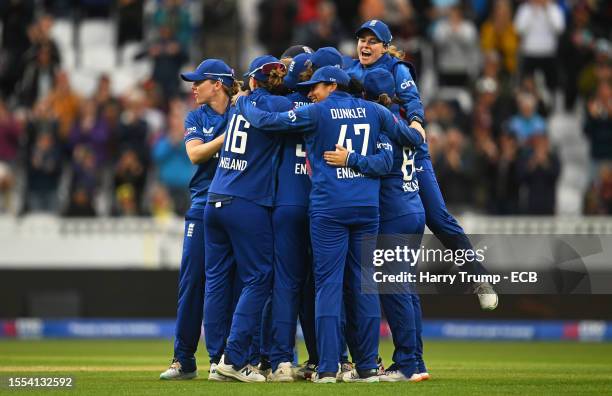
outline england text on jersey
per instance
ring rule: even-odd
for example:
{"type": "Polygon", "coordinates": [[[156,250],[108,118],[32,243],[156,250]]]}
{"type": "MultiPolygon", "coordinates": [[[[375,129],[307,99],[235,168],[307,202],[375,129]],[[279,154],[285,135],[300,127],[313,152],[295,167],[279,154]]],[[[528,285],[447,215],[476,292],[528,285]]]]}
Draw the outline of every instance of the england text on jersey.
{"type": "Polygon", "coordinates": [[[219,167],[232,170],[236,170],[241,171],[245,170],[248,164],[247,160],[242,160],[233,158],[225,157],[221,157],[219,161],[219,167]]]}
{"type": "Polygon", "coordinates": [[[352,178],[363,177],[365,176],[361,173],[356,171],[350,168],[344,167],[340,168],[336,168],[336,175],[338,179],[343,179],[352,178]]]}

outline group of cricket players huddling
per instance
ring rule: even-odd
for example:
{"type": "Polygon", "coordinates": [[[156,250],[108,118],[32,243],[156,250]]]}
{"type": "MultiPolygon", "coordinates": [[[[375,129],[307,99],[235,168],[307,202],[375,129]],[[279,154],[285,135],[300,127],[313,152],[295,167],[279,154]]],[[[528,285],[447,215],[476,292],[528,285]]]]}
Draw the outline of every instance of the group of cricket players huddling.
{"type": "MultiPolygon", "coordinates": [[[[472,249],[471,243],[453,216],[448,213],[433,171],[425,137],[423,107],[415,82],[415,69],[391,43],[392,35],[384,21],[370,20],[356,31],[358,60],[342,56],[336,48],[326,47],[314,51],[307,46],[293,45],[279,58],[267,54],[253,59],[242,83],[237,79],[232,68],[220,59],[205,59],[194,71],[181,74],[181,79],[190,82],[197,107],[185,118],[185,147],[190,160],[198,166],[190,185],[192,204],[185,218],[185,234],[179,280],[179,295],[173,361],[160,379],[190,379],[198,376],[195,356],[203,322],[206,346],[210,360],[209,381],[292,382],[301,378],[317,383],[354,382],[419,382],[430,378],[423,357],[420,297],[407,285],[394,293],[365,293],[362,287],[380,287],[362,275],[362,245],[373,235],[395,235],[404,244],[418,249],[425,225],[450,249],[472,249]],[[392,364],[385,369],[378,351],[382,311],[390,327],[394,348],[392,364]],[[295,338],[299,318],[309,359],[301,366],[296,365],[295,338]]],[[[472,285],[483,309],[494,309],[499,299],[488,283],[472,285]]]]}

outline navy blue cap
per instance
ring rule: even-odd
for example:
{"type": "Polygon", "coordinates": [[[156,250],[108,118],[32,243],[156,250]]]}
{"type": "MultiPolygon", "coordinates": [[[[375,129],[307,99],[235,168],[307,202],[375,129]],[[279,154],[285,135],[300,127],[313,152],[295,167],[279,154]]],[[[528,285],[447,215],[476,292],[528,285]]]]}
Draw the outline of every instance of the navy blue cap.
{"type": "Polygon", "coordinates": [[[298,83],[296,87],[303,89],[307,88],[309,89],[313,86],[317,84],[322,82],[327,83],[336,83],[341,85],[348,86],[350,81],[350,77],[346,72],[339,68],[334,66],[325,66],[315,71],[313,75],[309,81],[298,83]]]}
{"type": "Polygon", "coordinates": [[[311,54],[315,51],[313,49],[305,45],[293,45],[285,50],[283,54],[281,55],[280,59],[289,58],[293,58],[300,54],[307,53],[307,54],[311,54]]]}
{"type": "Polygon", "coordinates": [[[362,34],[364,30],[370,30],[382,43],[386,45],[391,42],[393,37],[389,28],[385,23],[379,20],[374,19],[365,22],[361,26],[356,32],[356,36],[358,37],[362,34]]]}
{"type": "Polygon", "coordinates": [[[253,77],[259,81],[266,81],[271,71],[277,69],[286,69],[285,65],[279,61],[276,57],[269,55],[264,55],[256,58],[252,61],[249,67],[249,71],[243,75],[246,77],[253,77]]]}
{"type": "Polygon", "coordinates": [[[207,59],[200,63],[195,70],[191,72],[181,73],[181,78],[185,81],[190,82],[208,80],[216,80],[221,82],[225,85],[231,87],[235,79],[234,70],[221,60],[210,58],[212,59],[207,59]]]}
{"type": "Polygon", "coordinates": [[[327,66],[333,66],[341,68],[343,64],[343,60],[342,55],[336,48],[332,47],[322,47],[317,50],[312,56],[310,60],[315,70],[322,67],[327,66]]]}
{"type": "Polygon", "coordinates": [[[312,55],[308,53],[302,53],[297,55],[293,58],[291,63],[289,64],[287,74],[284,79],[284,86],[290,89],[295,89],[297,83],[299,82],[300,74],[306,70],[309,61],[312,55]]]}
{"type": "Polygon", "coordinates": [[[377,68],[368,71],[364,77],[363,86],[366,98],[372,100],[376,100],[382,94],[386,94],[392,98],[395,96],[395,85],[393,75],[388,71],[382,68],[377,68]]]}

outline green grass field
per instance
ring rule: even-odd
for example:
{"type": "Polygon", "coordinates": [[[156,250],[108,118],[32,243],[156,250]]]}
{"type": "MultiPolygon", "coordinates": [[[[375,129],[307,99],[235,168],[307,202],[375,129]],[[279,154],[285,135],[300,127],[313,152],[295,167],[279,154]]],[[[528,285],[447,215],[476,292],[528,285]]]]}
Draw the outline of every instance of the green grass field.
{"type": "MultiPolygon", "coordinates": [[[[288,384],[274,384],[210,383],[206,381],[207,369],[204,348],[198,352],[200,378],[190,381],[159,381],[158,376],[168,365],[172,349],[171,341],[128,340],[64,341],[4,341],[0,342],[0,394],[23,392],[30,394],[64,393],[69,394],[151,394],[264,395],[316,394],[321,395],[394,395],[409,393],[421,395],[440,394],[462,395],[491,394],[554,395],[612,394],[612,344],[569,343],[451,342],[427,341],[425,347],[425,356],[433,380],[414,384],[405,383],[353,384],[314,384],[307,382],[288,384]],[[75,377],[75,387],[71,390],[37,389],[21,390],[9,389],[6,385],[9,376],[42,376],[46,377],[71,376],[75,377]]],[[[386,342],[381,345],[381,353],[388,366],[393,346],[386,342]]],[[[300,356],[305,356],[302,344],[300,356]]]]}

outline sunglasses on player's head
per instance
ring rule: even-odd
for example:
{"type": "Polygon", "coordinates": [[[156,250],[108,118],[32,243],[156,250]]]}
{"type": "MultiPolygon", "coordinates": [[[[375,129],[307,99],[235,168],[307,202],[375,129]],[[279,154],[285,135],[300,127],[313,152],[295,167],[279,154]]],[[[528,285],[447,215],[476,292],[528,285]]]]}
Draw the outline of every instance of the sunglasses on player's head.
{"type": "Polygon", "coordinates": [[[283,63],[277,62],[270,62],[262,65],[253,70],[253,71],[249,73],[249,76],[252,76],[257,72],[261,70],[263,74],[268,75],[269,75],[271,71],[276,70],[281,70],[285,71],[286,67],[283,63]]]}

